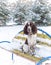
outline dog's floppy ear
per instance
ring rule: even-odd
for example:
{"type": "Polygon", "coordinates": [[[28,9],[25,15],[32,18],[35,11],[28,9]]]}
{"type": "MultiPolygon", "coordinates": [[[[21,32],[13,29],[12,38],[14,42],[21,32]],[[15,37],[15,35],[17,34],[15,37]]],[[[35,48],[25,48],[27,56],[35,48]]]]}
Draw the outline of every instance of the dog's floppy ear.
{"type": "Polygon", "coordinates": [[[35,24],[36,23],[31,22],[32,29],[32,33],[35,34],[37,33],[37,28],[35,24]]]}
{"type": "Polygon", "coordinates": [[[24,29],[23,32],[24,30],[24,34],[28,34],[27,29],[28,24],[27,22],[25,26],[24,25],[24,29]]]}
{"type": "Polygon", "coordinates": [[[32,30],[33,34],[36,34],[37,32],[37,28],[35,24],[33,24],[32,30]]]}

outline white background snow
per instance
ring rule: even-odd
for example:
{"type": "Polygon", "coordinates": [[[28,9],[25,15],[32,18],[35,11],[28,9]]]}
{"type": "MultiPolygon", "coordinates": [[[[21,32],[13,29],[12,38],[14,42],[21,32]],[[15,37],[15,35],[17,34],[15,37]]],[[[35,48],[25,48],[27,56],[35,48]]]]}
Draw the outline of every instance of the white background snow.
{"type": "MultiPolygon", "coordinates": [[[[21,57],[14,54],[14,59],[12,61],[12,53],[9,52],[5,50],[0,48],[0,65],[4,65],[2,64],[7,65],[35,65],[35,63],[30,61],[26,59],[21,57]]],[[[0,27],[0,41],[10,41],[12,44],[12,40],[15,35],[20,31],[22,30],[24,26],[20,25],[22,26],[12,26],[0,27]]],[[[51,35],[51,26],[49,27],[39,27],[42,29],[46,31],[51,35]]],[[[4,45],[9,46],[5,48],[10,49],[11,49],[11,47],[10,45],[9,47],[10,43],[7,43],[3,44],[5,43],[0,43],[0,46],[4,45]]]]}

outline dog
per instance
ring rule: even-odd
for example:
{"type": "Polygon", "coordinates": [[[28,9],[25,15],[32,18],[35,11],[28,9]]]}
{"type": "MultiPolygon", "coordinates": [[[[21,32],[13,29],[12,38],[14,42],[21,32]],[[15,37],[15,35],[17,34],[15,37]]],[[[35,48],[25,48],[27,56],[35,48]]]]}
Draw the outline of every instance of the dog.
{"type": "Polygon", "coordinates": [[[27,38],[25,42],[23,47],[23,51],[26,53],[28,53],[32,55],[34,54],[35,50],[36,42],[37,32],[37,28],[35,24],[36,23],[30,22],[26,23],[26,24],[23,31],[25,32],[23,33],[27,35],[27,38]]]}

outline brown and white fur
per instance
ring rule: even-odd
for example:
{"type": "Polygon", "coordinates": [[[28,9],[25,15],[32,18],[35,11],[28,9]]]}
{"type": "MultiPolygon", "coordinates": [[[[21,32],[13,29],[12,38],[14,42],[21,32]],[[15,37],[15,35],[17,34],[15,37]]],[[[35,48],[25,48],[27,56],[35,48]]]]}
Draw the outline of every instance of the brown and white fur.
{"type": "Polygon", "coordinates": [[[32,22],[28,22],[28,24],[27,22],[24,28],[24,34],[28,35],[27,36],[27,39],[26,40],[23,48],[24,52],[31,54],[33,54],[35,50],[33,49],[35,49],[36,41],[36,37],[37,29],[36,25],[32,22]]]}

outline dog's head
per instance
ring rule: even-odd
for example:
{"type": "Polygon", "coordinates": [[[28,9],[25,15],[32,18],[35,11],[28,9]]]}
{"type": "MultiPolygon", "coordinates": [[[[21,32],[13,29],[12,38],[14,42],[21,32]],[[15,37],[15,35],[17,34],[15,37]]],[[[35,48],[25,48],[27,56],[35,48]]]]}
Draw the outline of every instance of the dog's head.
{"type": "Polygon", "coordinates": [[[35,24],[36,23],[31,22],[30,22],[26,23],[26,24],[24,28],[24,34],[28,34],[26,35],[31,34],[36,34],[37,32],[37,28],[35,24]]]}

